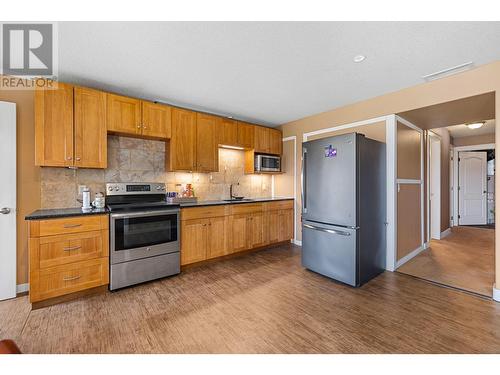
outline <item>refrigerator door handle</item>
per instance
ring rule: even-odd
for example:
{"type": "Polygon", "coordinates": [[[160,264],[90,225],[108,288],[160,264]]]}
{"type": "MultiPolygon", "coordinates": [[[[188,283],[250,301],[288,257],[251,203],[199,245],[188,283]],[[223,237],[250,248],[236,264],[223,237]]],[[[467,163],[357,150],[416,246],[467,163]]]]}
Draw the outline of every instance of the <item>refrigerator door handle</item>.
{"type": "Polygon", "coordinates": [[[306,192],[306,183],[305,185],[306,172],[305,167],[306,169],[306,161],[307,149],[305,148],[303,149],[302,160],[301,182],[302,188],[301,190],[302,194],[301,198],[302,204],[302,209],[303,213],[307,213],[306,192]]]}
{"type": "Polygon", "coordinates": [[[315,230],[325,232],[327,233],[340,235],[345,236],[350,236],[351,234],[351,233],[343,231],[336,230],[323,228],[314,226],[308,224],[304,224],[303,223],[304,227],[315,230]]]}

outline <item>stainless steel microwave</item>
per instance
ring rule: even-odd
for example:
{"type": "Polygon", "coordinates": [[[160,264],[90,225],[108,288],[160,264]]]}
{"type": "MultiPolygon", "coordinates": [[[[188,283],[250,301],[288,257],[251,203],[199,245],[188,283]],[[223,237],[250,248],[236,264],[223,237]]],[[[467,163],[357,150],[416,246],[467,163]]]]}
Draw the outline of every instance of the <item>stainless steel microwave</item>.
{"type": "Polygon", "coordinates": [[[277,156],[268,155],[262,154],[256,154],[254,158],[254,166],[255,172],[281,172],[281,157],[277,156]]]}

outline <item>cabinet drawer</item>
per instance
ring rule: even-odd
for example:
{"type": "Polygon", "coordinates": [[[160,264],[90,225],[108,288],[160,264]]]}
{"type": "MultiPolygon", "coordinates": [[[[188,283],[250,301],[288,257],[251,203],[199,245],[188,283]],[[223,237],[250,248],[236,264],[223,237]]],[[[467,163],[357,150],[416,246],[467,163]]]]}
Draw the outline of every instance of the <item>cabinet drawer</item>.
{"type": "Polygon", "coordinates": [[[293,209],[294,207],[294,201],[292,200],[282,200],[284,201],[268,202],[266,204],[266,210],[270,211],[275,210],[280,210],[293,209]]]}
{"type": "Polygon", "coordinates": [[[183,208],[181,210],[181,220],[202,219],[213,217],[224,216],[227,214],[227,210],[228,206],[226,205],[220,205],[218,206],[207,206],[203,207],[183,208]]]}
{"type": "Polygon", "coordinates": [[[108,230],[104,231],[92,231],[73,234],[52,236],[43,237],[39,239],[39,254],[38,256],[40,269],[91,259],[108,256],[108,230]]]}
{"type": "Polygon", "coordinates": [[[264,211],[263,210],[263,204],[261,203],[251,203],[249,204],[246,203],[242,204],[236,204],[231,206],[231,212],[233,215],[260,212],[264,211]]]}
{"type": "MultiPolygon", "coordinates": [[[[34,221],[32,227],[38,225],[39,227],[38,236],[42,237],[43,236],[66,234],[90,231],[94,231],[108,228],[108,219],[107,215],[98,215],[94,216],[84,216],[44,220],[34,221]]],[[[31,237],[37,237],[36,233],[30,233],[31,237]]]]}
{"type": "Polygon", "coordinates": [[[31,282],[32,291],[31,296],[31,302],[34,302],[67,294],[107,284],[109,283],[109,265],[108,258],[106,257],[54,267],[41,270],[32,275],[31,282]]]}

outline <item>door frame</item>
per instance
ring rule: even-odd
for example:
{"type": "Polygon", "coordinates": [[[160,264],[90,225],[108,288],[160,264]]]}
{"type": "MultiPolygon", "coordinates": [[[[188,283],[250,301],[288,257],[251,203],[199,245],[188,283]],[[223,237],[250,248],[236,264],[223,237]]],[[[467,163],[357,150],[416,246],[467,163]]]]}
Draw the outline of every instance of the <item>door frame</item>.
{"type": "MultiPolygon", "coordinates": [[[[428,134],[427,141],[427,150],[426,154],[427,158],[427,190],[426,188],[427,194],[427,237],[426,239],[428,243],[432,238],[440,240],[442,236],[441,228],[439,228],[438,234],[436,237],[432,237],[432,219],[435,212],[431,212],[432,207],[431,204],[431,169],[431,163],[436,161],[434,160],[431,150],[431,144],[433,141],[433,139],[438,141],[441,151],[442,141],[441,136],[429,130],[427,133],[428,134]]],[[[438,156],[440,174],[439,172],[439,185],[441,188],[442,179],[441,170],[442,172],[441,157],[441,152],[438,156]]],[[[439,205],[439,227],[441,226],[441,189],[439,189],[438,197],[439,205]]]]}
{"type": "MultiPolygon", "coordinates": [[[[302,241],[297,240],[297,203],[297,151],[297,138],[296,135],[282,138],[282,143],[290,141],[293,141],[293,148],[294,152],[293,159],[294,170],[293,175],[293,185],[294,207],[294,233],[292,241],[295,245],[302,246],[302,241]]],[[[273,173],[271,182],[272,184],[272,197],[275,197],[275,176],[273,173]]]]}
{"type": "Polygon", "coordinates": [[[458,208],[459,200],[458,189],[454,188],[459,185],[458,176],[458,156],[459,152],[466,151],[482,151],[491,149],[495,149],[495,142],[490,144],[483,144],[467,146],[457,146],[453,148],[453,226],[458,226],[459,223],[458,218],[458,208]]]}

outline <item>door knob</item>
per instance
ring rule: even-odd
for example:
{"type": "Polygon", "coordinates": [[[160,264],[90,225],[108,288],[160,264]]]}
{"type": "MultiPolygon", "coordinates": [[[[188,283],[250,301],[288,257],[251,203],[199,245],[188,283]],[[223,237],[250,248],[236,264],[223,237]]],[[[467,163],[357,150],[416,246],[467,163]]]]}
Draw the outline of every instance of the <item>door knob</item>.
{"type": "Polygon", "coordinates": [[[4,207],[0,209],[0,213],[3,214],[9,214],[11,211],[11,209],[7,207],[4,207]]]}

